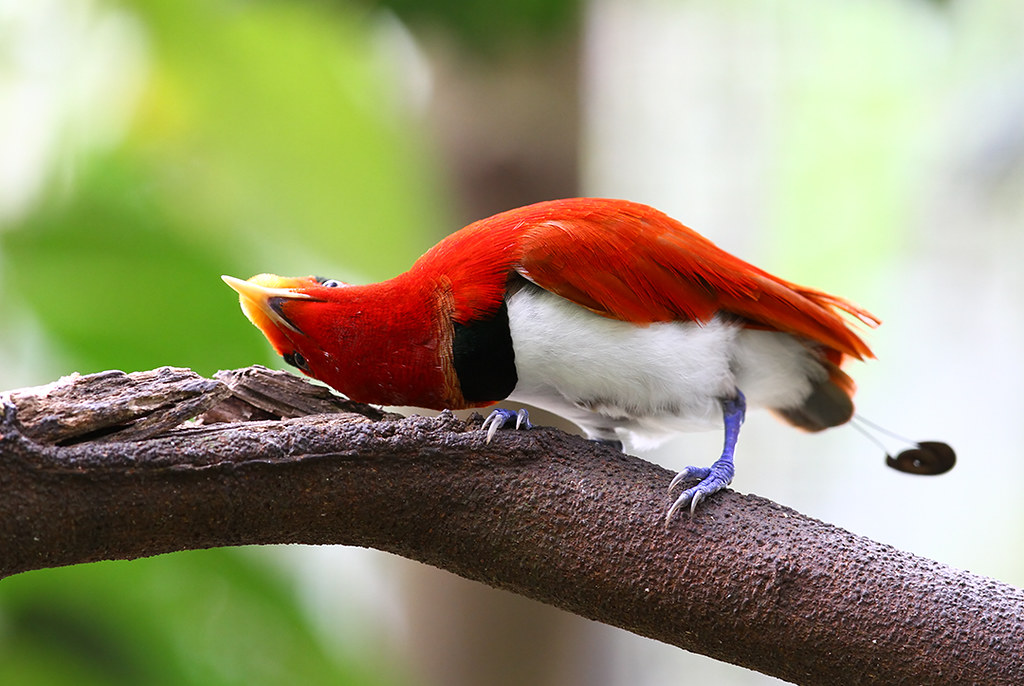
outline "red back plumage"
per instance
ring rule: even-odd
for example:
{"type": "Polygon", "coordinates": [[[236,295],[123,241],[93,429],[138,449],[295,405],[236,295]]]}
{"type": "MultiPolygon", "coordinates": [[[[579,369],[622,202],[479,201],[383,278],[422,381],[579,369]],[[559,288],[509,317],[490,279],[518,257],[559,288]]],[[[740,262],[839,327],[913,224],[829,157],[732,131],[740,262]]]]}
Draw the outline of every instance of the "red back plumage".
{"type": "Polygon", "coordinates": [[[880,323],[873,315],[843,299],[784,281],[718,248],[714,243],[658,210],[642,204],[613,199],[577,198],[543,202],[501,213],[469,225],[432,248],[412,268],[445,275],[455,286],[455,318],[461,322],[496,308],[504,294],[509,273],[514,270],[541,287],[604,316],[642,325],[675,320],[709,321],[717,312],[727,312],[744,319],[748,326],[777,330],[801,336],[824,346],[826,357],[837,365],[844,354],[860,359],[873,356],[868,346],[850,327],[844,314],[871,327],[880,323]]]}

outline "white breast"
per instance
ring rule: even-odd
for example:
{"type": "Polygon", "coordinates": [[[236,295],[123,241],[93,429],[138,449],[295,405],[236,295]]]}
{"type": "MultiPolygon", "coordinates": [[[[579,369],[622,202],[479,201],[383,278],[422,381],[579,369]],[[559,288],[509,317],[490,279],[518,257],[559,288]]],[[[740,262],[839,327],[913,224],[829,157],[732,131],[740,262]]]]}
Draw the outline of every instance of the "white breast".
{"type": "Polygon", "coordinates": [[[721,400],[742,390],[750,407],[786,408],[800,405],[810,393],[813,380],[823,379],[827,373],[808,346],[786,333],[745,329],[740,324],[718,317],[704,325],[687,322],[670,322],[639,326],[603,317],[534,286],[526,286],[507,298],[518,383],[510,399],[547,409],[578,424],[592,438],[626,440],[639,449],[655,445],[677,432],[709,429],[722,426],[721,400]]]}

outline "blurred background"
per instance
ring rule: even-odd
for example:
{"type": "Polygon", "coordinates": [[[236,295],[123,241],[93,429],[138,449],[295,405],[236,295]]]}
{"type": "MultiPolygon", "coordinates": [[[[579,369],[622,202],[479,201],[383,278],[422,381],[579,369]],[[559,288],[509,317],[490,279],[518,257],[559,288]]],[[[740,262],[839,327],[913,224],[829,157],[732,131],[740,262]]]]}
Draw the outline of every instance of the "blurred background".
{"type": "MultiPolygon", "coordinates": [[[[538,200],[576,195],[623,197],[654,204],[737,254],[788,279],[844,295],[877,313],[886,323],[868,336],[879,360],[851,366],[862,414],[911,438],[948,440],[960,453],[957,468],[940,478],[914,477],[884,468],[881,451],[848,427],[807,437],[764,415],[747,420],[733,486],[894,546],[1019,586],[1024,585],[1023,402],[1016,388],[1024,373],[1024,6],[1012,0],[542,0],[504,3],[473,0],[0,0],[0,390],[45,383],[73,371],[189,366],[204,374],[259,362],[283,368],[218,275],[321,274],[358,282],[390,278],[448,232],[485,215],[538,200]]],[[[294,547],[202,551],[23,574],[0,582],[0,682],[14,684],[367,684],[371,685],[767,683],[778,681],[600,625],[375,550],[294,547]]],[[[673,469],[710,462],[721,446],[719,434],[682,437],[648,458],[673,469]]]]}

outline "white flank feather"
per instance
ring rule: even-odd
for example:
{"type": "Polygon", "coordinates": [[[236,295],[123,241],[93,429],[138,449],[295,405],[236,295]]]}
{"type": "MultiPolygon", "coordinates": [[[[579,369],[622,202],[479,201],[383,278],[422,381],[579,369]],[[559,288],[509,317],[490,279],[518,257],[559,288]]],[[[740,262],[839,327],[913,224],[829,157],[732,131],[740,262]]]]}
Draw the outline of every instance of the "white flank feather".
{"type": "Polygon", "coordinates": [[[811,393],[812,381],[824,379],[827,373],[808,346],[786,333],[748,329],[719,317],[703,325],[690,322],[669,322],[640,326],[600,316],[563,298],[533,286],[525,286],[507,298],[518,383],[510,399],[550,410],[578,424],[592,439],[623,440],[640,449],[654,447],[675,433],[722,427],[721,401],[742,390],[750,407],[782,408],[799,406],[811,393]]]}

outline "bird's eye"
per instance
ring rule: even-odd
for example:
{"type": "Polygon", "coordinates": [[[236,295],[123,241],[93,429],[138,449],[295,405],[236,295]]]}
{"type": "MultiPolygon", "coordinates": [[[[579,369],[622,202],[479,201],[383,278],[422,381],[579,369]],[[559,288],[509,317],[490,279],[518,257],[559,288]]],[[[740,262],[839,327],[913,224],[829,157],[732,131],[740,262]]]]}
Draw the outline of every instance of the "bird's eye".
{"type": "Polygon", "coordinates": [[[283,358],[286,363],[308,373],[309,371],[309,364],[301,353],[295,351],[284,355],[283,358]]]}
{"type": "Polygon", "coordinates": [[[341,287],[345,285],[344,283],[338,280],[334,279],[329,279],[322,277],[318,277],[317,280],[320,286],[327,288],[336,288],[341,287]]]}

